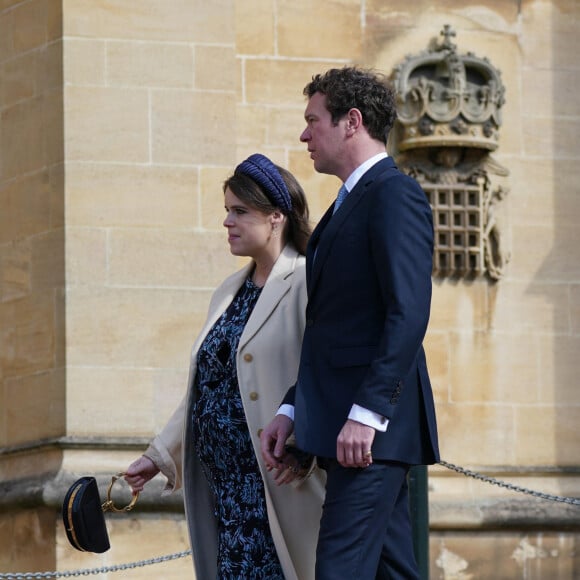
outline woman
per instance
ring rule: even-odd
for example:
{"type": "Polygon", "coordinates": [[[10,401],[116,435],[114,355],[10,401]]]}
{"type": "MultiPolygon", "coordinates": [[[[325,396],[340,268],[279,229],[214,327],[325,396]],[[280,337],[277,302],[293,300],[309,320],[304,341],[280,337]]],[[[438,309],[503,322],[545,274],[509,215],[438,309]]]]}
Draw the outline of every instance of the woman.
{"type": "Polygon", "coordinates": [[[180,488],[183,476],[184,499],[197,580],[246,578],[276,580],[307,580],[314,577],[315,549],[324,488],[321,472],[290,449],[270,476],[261,456],[259,434],[262,427],[276,411],[287,388],[295,383],[305,322],[306,291],[304,254],[310,231],[307,203],[302,188],[290,173],[256,153],[240,164],[224,185],[226,217],[224,221],[232,254],[252,258],[247,266],[224,280],[211,299],[208,318],[192,350],[187,395],[160,434],[154,439],[144,455],[129,466],[125,477],[135,492],[160,471],[168,478],[167,492],[180,488]]]}

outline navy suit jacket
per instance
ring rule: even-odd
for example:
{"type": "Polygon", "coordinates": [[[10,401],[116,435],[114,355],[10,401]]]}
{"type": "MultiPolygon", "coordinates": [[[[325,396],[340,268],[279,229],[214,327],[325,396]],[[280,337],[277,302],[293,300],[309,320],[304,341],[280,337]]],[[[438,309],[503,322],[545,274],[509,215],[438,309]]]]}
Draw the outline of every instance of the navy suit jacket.
{"type": "Polygon", "coordinates": [[[307,318],[297,383],[288,392],[283,402],[295,405],[295,435],[298,446],[318,456],[335,458],[337,437],[354,403],[378,413],[390,420],[386,433],[377,431],[372,450],[374,459],[392,460],[412,464],[429,464],[439,460],[438,440],[434,404],[422,343],[427,327],[430,312],[433,241],[432,211],[425,194],[415,181],[398,170],[391,158],[385,158],[365,173],[333,216],[333,205],[326,212],[312,234],[307,253],[307,281],[308,293],[307,318]]]}

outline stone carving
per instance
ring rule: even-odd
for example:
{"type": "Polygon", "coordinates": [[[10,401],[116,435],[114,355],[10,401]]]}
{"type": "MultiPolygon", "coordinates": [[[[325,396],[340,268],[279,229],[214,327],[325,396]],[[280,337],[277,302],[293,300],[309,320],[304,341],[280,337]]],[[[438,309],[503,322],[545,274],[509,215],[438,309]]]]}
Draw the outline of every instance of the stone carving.
{"type": "Polygon", "coordinates": [[[400,167],[418,180],[427,194],[434,212],[435,238],[434,273],[441,276],[474,276],[486,274],[495,281],[501,277],[509,256],[503,247],[501,231],[496,216],[496,207],[509,191],[506,185],[495,183],[510,172],[491,156],[491,152],[497,149],[505,91],[499,71],[485,58],[478,58],[472,53],[458,54],[451,39],[456,33],[446,24],[442,32],[443,41],[415,56],[409,56],[395,68],[391,76],[398,100],[398,119],[394,133],[397,161],[400,167]]]}

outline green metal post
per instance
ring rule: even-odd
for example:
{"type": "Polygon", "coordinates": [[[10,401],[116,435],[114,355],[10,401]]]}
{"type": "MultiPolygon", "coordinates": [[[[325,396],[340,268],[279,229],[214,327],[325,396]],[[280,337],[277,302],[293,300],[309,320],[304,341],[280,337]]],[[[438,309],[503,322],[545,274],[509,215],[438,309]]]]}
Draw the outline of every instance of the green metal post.
{"type": "Polygon", "coordinates": [[[410,512],[413,534],[413,538],[415,554],[417,561],[421,580],[429,580],[429,517],[428,494],[428,477],[427,466],[415,466],[410,469],[409,476],[409,492],[410,512]]]}

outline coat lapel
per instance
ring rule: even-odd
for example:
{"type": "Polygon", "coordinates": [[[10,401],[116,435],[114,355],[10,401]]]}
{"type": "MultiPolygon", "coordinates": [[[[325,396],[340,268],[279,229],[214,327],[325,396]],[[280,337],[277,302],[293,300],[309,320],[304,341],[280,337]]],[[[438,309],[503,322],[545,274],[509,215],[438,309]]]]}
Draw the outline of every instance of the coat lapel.
{"type": "Polygon", "coordinates": [[[251,339],[270,316],[272,312],[285,294],[290,290],[291,286],[289,279],[289,275],[294,271],[298,254],[292,247],[286,246],[276,262],[272,270],[241,336],[239,347],[240,349],[251,339]]]}

